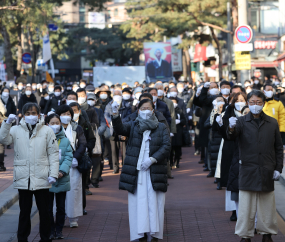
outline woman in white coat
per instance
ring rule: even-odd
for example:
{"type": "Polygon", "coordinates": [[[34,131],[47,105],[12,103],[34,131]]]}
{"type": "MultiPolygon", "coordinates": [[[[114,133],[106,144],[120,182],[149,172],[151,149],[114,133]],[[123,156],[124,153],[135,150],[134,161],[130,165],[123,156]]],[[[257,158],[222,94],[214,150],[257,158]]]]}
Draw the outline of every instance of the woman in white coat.
{"type": "Polygon", "coordinates": [[[87,145],[86,139],[82,127],[72,120],[74,115],[72,108],[67,105],[61,105],[56,109],[56,114],[60,116],[61,121],[66,137],[68,138],[73,149],[73,157],[72,166],[70,170],[70,191],[67,192],[66,197],[66,214],[69,219],[70,227],[73,228],[78,227],[78,217],[83,215],[82,194],[82,177],[81,173],[77,169],[78,164],[78,160],[82,157],[86,149],[87,145]]]}
{"type": "Polygon", "coordinates": [[[19,241],[27,241],[31,230],[31,224],[30,215],[33,202],[33,195],[35,196],[37,207],[39,211],[40,221],[40,236],[42,242],[50,241],[49,239],[51,227],[50,228],[49,205],[49,190],[58,177],[59,167],[59,153],[58,144],[54,133],[51,128],[46,126],[43,119],[40,119],[40,109],[38,105],[34,103],[26,103],[21,111],[24,116],[19,125],[12,127],[12,123],[17,120],[17,116],[11,113],[5,123],[3,121],[0,132],[0,143],[7,145],[14,143],[14,188],[19,190],[19,200],[20,212],[17,237],[19,241]]]}

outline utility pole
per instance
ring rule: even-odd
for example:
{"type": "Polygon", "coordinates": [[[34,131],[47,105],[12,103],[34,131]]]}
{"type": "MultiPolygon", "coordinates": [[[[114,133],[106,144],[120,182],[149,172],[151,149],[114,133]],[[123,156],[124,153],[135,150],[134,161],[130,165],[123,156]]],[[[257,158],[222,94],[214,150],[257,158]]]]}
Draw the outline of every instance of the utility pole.
{"type": "MultiPolygon", "coordinates": [[[[231,76],[232,66],[232,37],[231,33],[228,33],[227,37],[228,51],[228,81],[231,81],[232,75],[231,76]]],[[[227,3],[227,27],[229,31],[232,31],[231,16],[231,5],[229,1],[227,3]]]]}
{"type": "MultiPolygon", "coordinates": [[[[248,1],[246,0],[238,0],[238,22],[239,26],[242,25],[248,25],[247,12],[248,1]]],[[[243,87],[244,85],[245,80],[250,79],[250,70],[240,70],[239,81],[242,85],[243,87]]]]}

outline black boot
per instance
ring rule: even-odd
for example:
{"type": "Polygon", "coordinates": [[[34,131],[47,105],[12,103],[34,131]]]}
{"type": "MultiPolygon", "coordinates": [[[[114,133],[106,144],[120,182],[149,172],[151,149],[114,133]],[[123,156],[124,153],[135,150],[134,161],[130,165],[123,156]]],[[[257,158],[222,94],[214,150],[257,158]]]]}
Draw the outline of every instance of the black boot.
{"type": "Polygon", "coordinates": [[[220,182],[220,178],[215,179],[217,180],[217,190],[222,190],[221,183],[220,182]]]}
{"type": "Polygon", "coordinates": [[[217,179],[215,179],[214,184],[217,184],[218,183],[217,179]]]}
{"type": "Polygon", "coordinates": [[[214,177],[215,173],[216,172],[212,169],[207,176],[207,178],[214,177]]]}
{"type": "Polygon", "coordinates": [[[11,149],[11,146],[9,145],[7,145],[7,149],[11,149]]]}
{"type": "Polygon", "coordinates": [[[232,214],[230,218],[230,221],[237,221],[237,219],[236,210],[232,211],[232,214]]]}
{"type": "Polygon", "coordinates": [[[6,171],[6,167],[2,166],[0,166],[0,172],[5,172],[6,171]]]}

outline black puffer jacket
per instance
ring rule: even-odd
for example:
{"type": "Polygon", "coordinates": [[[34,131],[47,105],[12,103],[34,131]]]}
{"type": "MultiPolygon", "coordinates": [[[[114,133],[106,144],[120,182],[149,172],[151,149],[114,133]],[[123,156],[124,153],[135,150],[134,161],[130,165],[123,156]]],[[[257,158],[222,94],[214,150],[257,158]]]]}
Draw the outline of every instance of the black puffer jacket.
{"type": "Polygon", "coordinates": [[[238,192],[239,190],[238,180],[239,178],[239,148],[238,141],[236,138],[235,143],[235,147],[233,157],[231,164],[231,166],[229,172],[227,187],[227,190],[233,192],[238,192]]]}
{"type": "Polygon", "coordinates": [[[50,111],[52,110],[56,110],[59,106],[65,103],[65,98],[64,100],[63,95],[57,96],[56,97],[53,93],[50,97],[50,98],[47,102],[46,106],[45,107],[44,114],[46,114],[50,111]]]}
{"type": "MultiPolygon", "coordinates": [[[[120,175],[119,189],[126,190],[131,193],[134,193],[137,187],[137,180],[138,172],[136,168],[140,152],[142,142],[143,138],[143,134],[139,130],[138,121],[131,121],[123,124],[121,120],[120,116],[117,117],[112,119],[113,125],[115,132],[121,135],[129,137],[127,144],[126,152],[126,156],[122,170],[121,177],[120,175]]],[[[169,134],[165,125],[160,123],[156,129],[152,130],[150,136],[151,138],[149,147],[150,151],[150,157],[156,158],[157,162],[150,166],[150,173],[153,189],[157,191],[167,192],[167,161],[166,159],[169,155],[171,147],[170,139],[169,134]]]]}
{"type": "Polygon", "coordinates": [[[7,117],[11,114],[16,114],[16,107],[14,102],[11,96],[9,96],[7,103],[8,104],[4,104],[6,103],[2,100],[3,104],[7,106],[6,107],[7,112],[6,112],[5,116],[7,117]]]}
{"type": "Polygon", "coordinates": [[[35,95],[32,93],[29,98],[26,94],[22,94],[18,104],[18,109],[19,109],[18,113],[21,114],[22,114],[22,110],[23,106],[27,103],[37,103],[37,101],[35,95]]]}
{"type": "Polygon", "coordinates": [[[177,106],[175,109],[175,113],[176,119],[180,119],[180,123],[178,124],[176,124],[176,129],[177,131],[172,138],[172,146],[183,146],[183,126],[186,125],[186,118],[182,110],[177,106]]]}

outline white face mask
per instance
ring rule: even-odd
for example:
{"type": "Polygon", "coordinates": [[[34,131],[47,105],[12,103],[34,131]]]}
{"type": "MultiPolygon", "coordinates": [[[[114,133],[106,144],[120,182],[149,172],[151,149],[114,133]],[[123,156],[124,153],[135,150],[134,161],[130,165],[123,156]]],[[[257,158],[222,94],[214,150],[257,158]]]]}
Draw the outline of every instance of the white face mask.
{"type": "Polygon", "coordinates": [[[29,116],[25,116],[25,122],[29,124],[34,125],[38,122],[38,116],[35,116],[31,115],[29,116]]]}
{"type": "Polygon", "coordinates": [[[214,89],[210,89],[209,92],[210,95],[218,95],[219,93],[219,89],[217,88],[212,88],[214,89]]]}
{"type": "Polygon", "coordinates": [[[80,88],[85,88],[87,86],[84,84],[80,84],[80,88]]]}
{"type": "Polygon", "coordinates": [[[55,97],[56,96],[60,96],[61,94],[61,92],[54,92],[55,97]]]}
{"type": "Polygon", "coordinates": [[[244,86],[247,87],[251,85],[250,83],[245,83],[244,86]]]}
{"type": "Polygon", "coordinates": [[[170,92],[169,95],[171,97],[175,97],[176,98],[178,93],[176,92],[170,92]]]}
{"type": "Polygon", "coordinates": [[[66,89],[70,91],[71,89],[72,91],[72,87],[67,87],[66,89]]]}
{"type": "Polygon", "coordinates": [[[25,93],[28,97],[29,96],[31,95],[31,91],[25,91],[25,93]]]}
{"type": "Polygon", "coordinates": [[[273,95],[273,91],[264,91],[264,93],[267,98],[271,98],[273,95]]]}
{"type": "Polygon", "coordinates": [[[46,100],[49,100],[50,98],[51,97],[47,96],[43,98],[46,100]]]}
{"type": "Polygon", "coordinates": [[[246,92],[247,94],[251,92],[252,90],[253,89],[248,89],[250,88],[246,89],[246,92]]]}
{"type": "Polygon", "coordinates": [[[3,92],[2,95],[4,97],[8,97],[9,95],[9,93],[5,92],[3,92]]]}
{"type": "Polygon", "coordinates": [[[274,82],[276,86],[281,84],[280,83],[279,81],[278,81],[276,81],[274,82]]]}
{"type": "Polygon", "coordinates": [[[177,88],[178,92],[181,93],[184,91],[184,88],[177,88]]]}
{"type": "Polygon", "coordinates": [[[263,107],[263,104],[262,106],[256,105],[249,105],[249,108],[252,114],[258,114],[262,111],[263,107]]]}
{"type": "Polygon", "coordinates": [[[246,106],[246,103],[244,102],[236,102],[235,104],[235,108],[237,111],[241,111],[244,106],[246,106]]]}
{"type": "Polygon", "coordinates": [[[221,88],[221,93],[224,95],[229,95],[230,93],[230,89],[226,88],[222,89],[221,88]]]}
{"type": "Polygon", "coordinates": [[[148,119],[152,116],[153,112],[149,110],[145,110],[141,111],[140,109],[139,114],[139,116],[143,119],[148,119]]]}
{"type": "Polygon", "coordinates": [[[173,103],[175,109],[177,106],[179,105],[177,103],[173,103]]]}
{"type": "Polygon", "coordinates": [[[156,102],[158,97],[157,96],[153,96],[153,102],[155,103],[156,102]]]}
{"type": "Polygon", "coordinates": [[[116,96],[113,96],[113,100],[115,101],[120,105],[122,101],[122,96],[118,95],[114,95],[116,96]]]}
{"type": "Polygon", "coordinates": [[[82,104],[86,101],[86,97],[79,97],[78,99],[78,103],[81,105],[82,104]]]}
{"type": "Polygon", "coordinates": [[[91,106],[94,106],[95,105],[95,101],[93,100],[87,100],[87,104],[91,106]]]}
{"type": "Polygon", "coordinates": [[[54,88],[49,88],[49,90],[48,88],[49,92],[53,92],[54,90],[54,88]]]}
{"type": "Polygon", "coordinates": [[[254,82],[256,85],[260,83],[258,82],[260,81],[256,80],[254,82]]]}
{"type": "Polygon", "coordinates": [[[136,92],[135,97],[138,101],[141,95],[141,93],[137,93],[136,92]]]}
{"type": "Polygon", "coordinates": [[[77,101],[72,100],[66,100],[66,104],[68,105],[77,101]]]}
{"type": "Polygon", "coordinates": [[[23,86],[18,86],[18,90],[22,90],[23,88],[23,86]]]}
{"type": "Polygon", "coordinates": [[[76,115],[74,112],[74,115],[73,120],[76,121],[79,119],[80,113],[76,113],[76,115]]]}
{"type": "Polygon", "coordinates": [[[107,99],[107,94],[100,94],[100,99],[104,100],[107,99]]]}
{"type": "Polygon", "coordinates": [[[157,92],[159,97],[162,97],[164,95],[164,91],[162,90],[158,90],[157,92]]]}
{"type": "Polygon", "coordinates": [[[32,86],[32,89],[35,90],[37,89],[37,86],[32,86]]]}
{"type": "Polygon", "coordinates": [[[71,120],[71,117],[69,116],[60,116],[61,122],[64,124],[69,124],[71,120]]]}
{"type": "Polygon", "coordinates": [[[123,94],[122,96],[124,100],[129,100],[131,98],[131,94],[123,94]]]}
{"type": "Polygon", "coordinates": [[[79,87],[73,87],[73,91],[76,92],[77,91],[79,87]]]}
{"type": "Polygon", "coordinates": [[[49,125],[49,126],[53,131],[55,134],[59,132],[61,127],[61,125],[49,125]]]}

